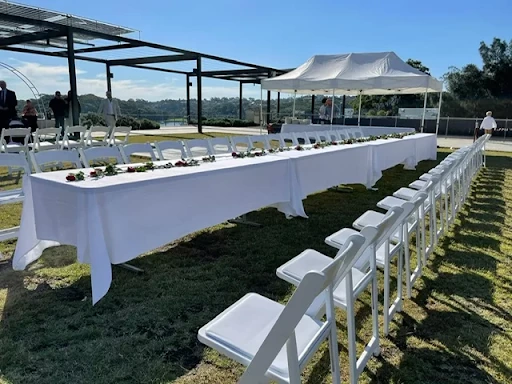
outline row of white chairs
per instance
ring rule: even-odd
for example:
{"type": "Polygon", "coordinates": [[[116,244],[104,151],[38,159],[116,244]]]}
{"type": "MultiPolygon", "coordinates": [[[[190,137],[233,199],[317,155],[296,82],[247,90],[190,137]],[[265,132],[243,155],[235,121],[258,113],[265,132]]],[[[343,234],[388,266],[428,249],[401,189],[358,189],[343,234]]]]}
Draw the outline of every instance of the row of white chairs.
{"type": "Polygon", "coordinates": [[[123,126],[111,128],[102,126],[92,126],[89,128],[82,126],[69,126],[65,128],[63,136],[60,128],[38,128],[33,134],[29,128],[4,128],[1,133],[0,140],[0,152],[7,153],[16,152],[27,152],[30,150],[38,151],[54,149],[63,149],[82,148],[94,146],[101,146],[120,145],[127,144],[132,128],[123,126]],[[18,138],[20,142],[7,142],[6,137],[13,138],[18,138]]]}
{"type": "Polygon", "coordinates": [[[198,337],[201,342],[248,367],[238,383],[257,383],[275,380],[281,383],[299,384],[301,371],[324,340],[328,340],[333,384],[341,382],[339,363],[336,322],[334,307],[347,311],[347,323],[350,383],[355,384],[370,358],[380,353],[380,338],[378,312],[377,268],[384,269],[384,335],[388,335],[390,322],[395,313],[402,310],[402,282],[405,274],[406,296],[411,297],[413,284],[421,275],[428,258],[466,200],[472,181],[480,168],[485,164],[485,143],[489,137],[485,135],[471,146],[457,150],[407,188],[400,189],[377,204],[383,211],[368,210],[353,223],[353,228],[345,228],[327,237],[324,241],[338,250],[334,259],[310,249],[303,252],[277,269],[277,276],[297,287],[286,306],[256,294],[246,295],[199,330],[198,337]],[[354,303],[363,291],[370,287],[373,331],[361,355],[357,358],[356,345],[356,329],[354,303]],[[396,298],[391,299],[391,263],[397,261],[397,279],[396,298]],[[416,238],[416,265],[414,269],[409,244],[413,234],[416,238]]]}

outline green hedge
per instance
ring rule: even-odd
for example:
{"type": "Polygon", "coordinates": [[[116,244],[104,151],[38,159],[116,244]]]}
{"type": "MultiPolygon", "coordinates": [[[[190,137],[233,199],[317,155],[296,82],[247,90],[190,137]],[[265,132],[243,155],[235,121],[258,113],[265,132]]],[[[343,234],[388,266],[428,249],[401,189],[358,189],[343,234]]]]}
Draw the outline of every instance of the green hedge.
{"type": "MultiPolygon", "coordinates": [[[[202,121],[203,125],[221,127],[244,127],[257,126],[253,121],[236,119],[225,118],[219,119],[213,119],[203,118],[202,121]]],[[[191,124],[197,124],[197,120],[190,120],[191,124]]]]}
{"type": "MultiPolygon", "coordinates": [[[[141,130],[160,129],[160,124],[154,121],[145,118],[140,120],[132,117],[122,116],[116,121],[116,126],[131,126],[135,130],[141,130]]],[[[94,113],[87,113],[82,116],[81,120],[83,125],[89,128],[94,125],[106,125],[105,119],[101,115],[94,113]]]]}

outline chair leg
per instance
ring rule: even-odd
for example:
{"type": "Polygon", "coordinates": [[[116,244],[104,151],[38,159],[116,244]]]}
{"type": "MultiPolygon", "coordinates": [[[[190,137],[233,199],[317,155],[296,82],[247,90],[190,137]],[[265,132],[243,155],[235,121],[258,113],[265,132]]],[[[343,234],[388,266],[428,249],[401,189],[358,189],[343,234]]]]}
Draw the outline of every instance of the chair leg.
{"type": "Polygon", "coordinates": [[[349,272],[346,277],[347,307],[347,323],[348,345],[349,365],[349,369],[350,383],[357,384],[358,379],[357,366],[356,336],[355,321],[354,304],[353,287],[352,278],[352,274],[353,273],[349,272]]]}
{"type": "Polygon", "coordinates": [[[384,308],[383,312],[384,318],[384,334],[386,337],[389,333],[389,324],[390,318],[389,320],[390,300],[390,264],[389,257],[385,257],[384,274],[384,308]]]}
{"type": "Polygon", "coordinates": [[[379,331],[378,308],[378,286],[377,275],[378,274],[374,273],[371,286],[371,295],[372,317],[372,330],[373,356],[380,356],[380,338],[379,331]]]}
{"type": "Polygon", "coordinates": [[[329,339],[329,351],[330,355],[331,365],[332,380],[333,384],[341,384],[341,376],[339,360],[339,355],[337,337],[337,330],[335,322],[335,319],[333,319],[333,325],[332,323],[329,339]]]}
{"type": "Polygon", "coordinates": [[[405,266],[406,282],[406,286],[407,298],[411,298],[411,291],[412,291],[410,279],[411,272],[410,261],[409,239],[408,229],[405,226],[403,230],[404,234],[404,252],[405,266]]]}

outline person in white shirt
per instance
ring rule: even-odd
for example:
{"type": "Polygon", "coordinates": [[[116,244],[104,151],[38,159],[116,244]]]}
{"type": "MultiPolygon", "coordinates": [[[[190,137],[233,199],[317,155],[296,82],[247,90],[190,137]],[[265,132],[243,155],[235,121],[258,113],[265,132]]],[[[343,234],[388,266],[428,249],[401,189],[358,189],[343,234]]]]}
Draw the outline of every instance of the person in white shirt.
{"type": "Polygon", "coordinates": [[[497,128],[497,124],[495,120],[492,116],[492,112],[488,111],[479,128],[485,130],[485,134],[491,134],[492,136],[492,131],[497,128]]]}
{"type": "Polygon", "coordinates": [[[118,101],[112,98],[111,92],[107,91],[106,94],[106,99],[102,100],[99,108],[98,113],[103,115],[107,126],[111,128],[115,127],[117,119],[118,119],[121,113],[118,101]]]}

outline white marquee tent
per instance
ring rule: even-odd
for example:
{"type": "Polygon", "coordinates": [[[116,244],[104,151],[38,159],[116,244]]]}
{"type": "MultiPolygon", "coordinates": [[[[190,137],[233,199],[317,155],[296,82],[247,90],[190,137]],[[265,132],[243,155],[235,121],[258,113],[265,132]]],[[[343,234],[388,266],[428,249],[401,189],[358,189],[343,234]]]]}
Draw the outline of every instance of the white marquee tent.
{"type": "Polygon", "coordinates": [[[443,83],[433,77],[422,72],[406,63],[393,52],[381,52],[377,53],[355,53],[331,55],[316,55],[294,70],[285,74],[272,78],[261,80],[261,87],[265,90],[296,94],[313,94],[317,93],[339,95],[375,95],[398,94],[414,94],[434,92],[442,93],[443,83]]]}

